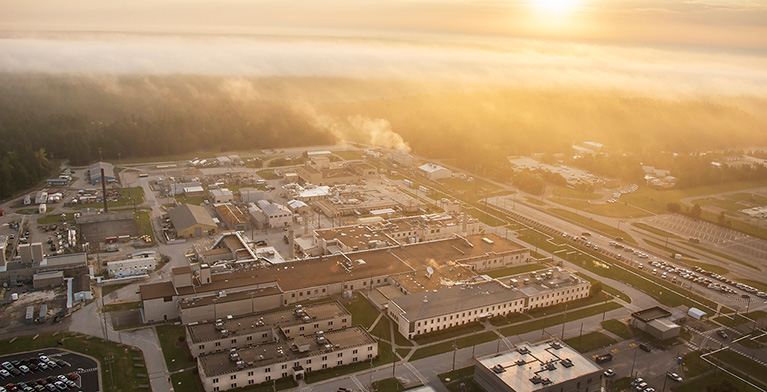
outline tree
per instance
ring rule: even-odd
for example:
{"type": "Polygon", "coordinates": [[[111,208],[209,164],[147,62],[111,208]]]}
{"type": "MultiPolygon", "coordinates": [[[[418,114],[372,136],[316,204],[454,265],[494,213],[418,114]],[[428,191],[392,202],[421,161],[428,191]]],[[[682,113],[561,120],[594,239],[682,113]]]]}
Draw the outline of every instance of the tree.
{"type": "Polygon", "coordinates": [[[593,282],[590,288],[590,297],[593,297],[597,295],[602,292],[603,288],[603,284],[599,281],[594,281],[596,282],[593,282]]]}
{"type": "Polygon", "coordinates": [[[681,206],[679,203],[673,202],[671,202],[667,204],[667,210],[672,213],[679,213],[681,210],[681,206]]]}
{"type": "Polygon", "coordinates": [[[690,211],[690,215],[691,217],[696,219],[700,218],[701,214],[702,213],[701,208],[698,204],[694,204],[690,211]]]}

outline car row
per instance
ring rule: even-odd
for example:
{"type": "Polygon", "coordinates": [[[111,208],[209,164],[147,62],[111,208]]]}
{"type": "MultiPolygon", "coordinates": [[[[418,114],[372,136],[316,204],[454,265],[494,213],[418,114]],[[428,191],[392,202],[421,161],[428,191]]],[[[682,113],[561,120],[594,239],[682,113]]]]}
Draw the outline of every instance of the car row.
{"type": "Polygon", "coordinates": [[[48,392],[62,391],[80,388],[76,382],[79,378],[79,375],[75,373],[70,373],[66,375],[50,376],[46,378],[41,378],[35,381],[11,383],[7,384],[3,387],[0,387],[0,392],[14,392],[18,391],[29,392],[39,392],[50,391],[48,392]]]}
{"type": "Polygon", "coordinates": [[[2,363],[0,371],[0,377],[6,378],[23,374],[31,373],[37,371],[42,371],[54,368],[70,366],[65,362],[58,359],[52,359],[44,355],[42,355],[36,358],[28,358],[20,360],[7,361],[2,363]]]}

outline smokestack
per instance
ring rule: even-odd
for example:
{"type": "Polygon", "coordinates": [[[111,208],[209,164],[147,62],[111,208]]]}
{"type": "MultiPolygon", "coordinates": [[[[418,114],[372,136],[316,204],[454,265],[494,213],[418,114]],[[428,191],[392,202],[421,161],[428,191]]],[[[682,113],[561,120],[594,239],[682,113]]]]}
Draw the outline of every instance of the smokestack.
{"type": "Polygon", "coordinates": [[[104,213],[108,212],[108,206],[106,194],[106,185],[105,172],[103,166],[100,171],[101,175],[102,192],[102,196],[104,205],[104,213]]]}

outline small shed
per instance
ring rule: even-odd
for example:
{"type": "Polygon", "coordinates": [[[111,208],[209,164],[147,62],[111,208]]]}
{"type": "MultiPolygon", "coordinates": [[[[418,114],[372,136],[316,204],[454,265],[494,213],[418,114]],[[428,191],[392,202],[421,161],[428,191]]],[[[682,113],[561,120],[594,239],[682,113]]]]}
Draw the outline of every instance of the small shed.
{"type": "Polygon", "coordinates": [[[689,309],[688,314],[691,317],[696,319],[697,320],[701,320],[707,316],[708,314],[705,312],[697,308],[693,307],[689,309]]]}

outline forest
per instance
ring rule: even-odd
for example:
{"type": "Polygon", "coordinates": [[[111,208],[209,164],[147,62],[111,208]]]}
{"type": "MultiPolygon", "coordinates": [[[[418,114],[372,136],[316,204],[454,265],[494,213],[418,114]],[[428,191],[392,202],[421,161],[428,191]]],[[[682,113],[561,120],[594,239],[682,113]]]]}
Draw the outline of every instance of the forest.
{"type": "Polygon", "coordinates": [[[626,179],[641,178],[640,163],[656,161],[655,166],[702,174],[688,179],[689,184],[755,175],[747,172],[721,173],[710,170],[710,158],[698,153],[712,150],[739,149],[763,144],[767,137],[767,115],[764,101],[753,97],[694,97],[673,100],[642,97],[611,91],[555,90],[524,90],[506,86],[424,85],[417,82],[294,77],[252,78],[181,75],[171,76],[119,76],[8,74],[0,76],[0,198],[7,197],[40,181],[51,172],[50,163],[66,159],[71,165],[84,165],[100,159],[111,160],[205,151],[246,151],[267,148],[334,144],[343,139],[406,149],[425,157],[445,159],[457,166],[505,180],[510,180],[506,156],[568,152],[571,144],[590,140],[604,143],[610,155],[577,163],[607,176],[626,179]]]}

